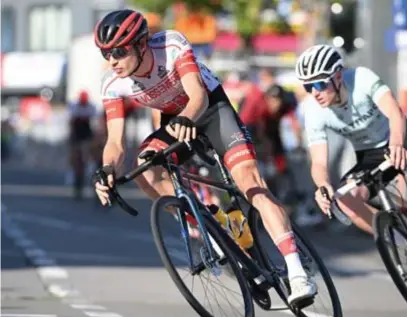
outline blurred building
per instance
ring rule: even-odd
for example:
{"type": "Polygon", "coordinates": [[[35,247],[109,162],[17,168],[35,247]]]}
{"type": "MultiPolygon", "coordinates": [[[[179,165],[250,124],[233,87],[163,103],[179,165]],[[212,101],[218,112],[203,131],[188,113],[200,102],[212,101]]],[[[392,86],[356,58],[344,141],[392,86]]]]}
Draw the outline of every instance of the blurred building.
{"type": "Polygon", "coordinates": [[[2,72],[1,77],[2,97],[18,97],[26,95],[35,95],[40,93],[49,97],[56,97],[60,101],[64,101],[67,67],[67,54],[73,40],[81,35],[88,34],[92,31],[96,22],[109,11],[124,6],[124,0],[91,0],[87,1],[77,0],[1,0],[1,44],[2,72]]]}

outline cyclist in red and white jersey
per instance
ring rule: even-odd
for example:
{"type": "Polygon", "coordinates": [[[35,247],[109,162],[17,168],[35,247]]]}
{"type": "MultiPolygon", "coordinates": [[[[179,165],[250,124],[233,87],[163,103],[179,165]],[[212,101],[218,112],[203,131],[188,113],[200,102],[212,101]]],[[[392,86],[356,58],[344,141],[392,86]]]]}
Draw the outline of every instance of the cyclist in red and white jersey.
{"type": "MultiPolygon", "coordinates": [[[[174,31],[162,31],[150,37],[146,20],[139,12],[128,10],[112,11],[100,21],[95,30],[95,41],[105,59],[109,61],[112,70],[103,78],[102,97],[107,116],[108,136],[103,155],[103,162],[112,173],[109,176],[109,186],[113,185],[113,171],[119,174],[124,157],[124,98],[129,99],[133,104],[161,110],[161,128],[153,132],[142,144],[139,151],[154,150],[161,150],[177,140],[182,141],[194,139],[198,131],[206,134],[215,149],[224,161],[238,187],[259,212],[266,228],[286,260],[292,293],[287,300],[291,303],[314,296],[317,291],[315,283],[308,277],[302,266],[288,218],[284,209],[274,198],[267,188],[257,168],[256,156],[249,134],[232,107],[219,82],[210,70],[196,60],[190,44],[181,33],[174,31]]],[[[137,178],[136,183],[152,200],[164,195],[174,195],[172,184],[162,167],[154,167],[137,178]]],[[[108,186],[102,185],[100,180],[95,183],[95,189],[103,205],[108,203],[108,186]]],[[[190,155],[185,145],[185,150],[176,154],[180,164],[190,155]]],[[[138,159],[137,164],[143,163],[138,159]]]]}

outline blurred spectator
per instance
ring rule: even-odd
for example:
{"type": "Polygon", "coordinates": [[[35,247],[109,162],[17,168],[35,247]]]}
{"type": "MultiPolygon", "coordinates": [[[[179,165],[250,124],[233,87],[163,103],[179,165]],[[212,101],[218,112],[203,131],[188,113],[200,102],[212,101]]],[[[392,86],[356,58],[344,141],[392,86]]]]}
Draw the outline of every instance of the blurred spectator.
{"type": "Polygon", "coordinates": [[[287,167],[286,164],[284,149],[280,132],[280,123],[283,117],[287,115],[291,120],[293,130],[296,131],[295,135],[300,135],[299,129],[299,125],[294,112],[296,105],[290,100],[286,98],[286,91],[281,86],[273,85],[266,90],[265,95],[266,106],[261,113],[259,123],[258,121],[258,126],[262,131],[263,139],[263,143],[266,149],[267,156],[271,158],[279,173],[285,173],[287,167]]]}
{"type": "Polygon", "coordinates": [[[10,116],[9,109],[3,106],[1,108],[1,159],[7,159],[9,156],[11,151],[12,137],[14,134],[14,129],[10,121],[10,116]]]}
{"type": "Polygon", "coordinates": [[[262,68],[259,72],[258,76],[259,82],[259,86],[263,92],[267,91],[270,87],[277,84],[275,77],[275,69],[270,67],[265,67],[267,68],[262,68]]]}
{"type": "Polygon", "coordinates": [[[94,134],[92,122],[96,117],[96,106],[91,103],[87,91],[84,90],[80,92],[76,101],[68,104],[68,109],[70,117],[69,126],[69,148],[70,152],[69,161],[71,167],[73,171],[73,176],[74,194],[75,198],[81,198],[87,169],[88,168],[93,170],[95,166],[87,165],[91,158],[96,163],[95,155],[92,149],[94,134]]]}

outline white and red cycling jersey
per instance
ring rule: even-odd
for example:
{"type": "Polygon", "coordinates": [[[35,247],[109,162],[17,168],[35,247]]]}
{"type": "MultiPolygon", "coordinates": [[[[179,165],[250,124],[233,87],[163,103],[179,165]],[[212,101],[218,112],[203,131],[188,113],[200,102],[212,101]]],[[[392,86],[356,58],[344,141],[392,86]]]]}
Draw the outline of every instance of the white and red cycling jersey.
{"type": "Polygon", "coordinates": [[[204,83],[208,92],[212,91],[220,85],[219,81],[206,66],[196,61],[191,46],[185,37],[177,31],[167,30],[155,34],[147,43],[152,50],[153,58],[152,68],[144,77],[132,76],[125,78],[119,78],[112,69],[104,75],[102,82],[102,98],[106,112],[107,120],[115,118],[124,118],[125,114],[124,99],[128,100],[135,107],[141,106],[158,109],[164,114],[173,115],[179,114],[187,105],[189,98],[185,92],[180,79],[185,75],[192,72],[200,72],[204,83]]]}

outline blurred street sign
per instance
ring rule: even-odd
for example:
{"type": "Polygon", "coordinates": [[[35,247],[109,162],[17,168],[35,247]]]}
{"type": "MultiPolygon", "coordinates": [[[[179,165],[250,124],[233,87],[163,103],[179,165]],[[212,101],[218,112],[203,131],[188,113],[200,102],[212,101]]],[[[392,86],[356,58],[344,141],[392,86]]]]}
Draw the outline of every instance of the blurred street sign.
{"type": "Polygon", "coordinates": [[[407,0],[393,0],[393,25],[398,29],[403,29],[407,30],[407,0]]]}

